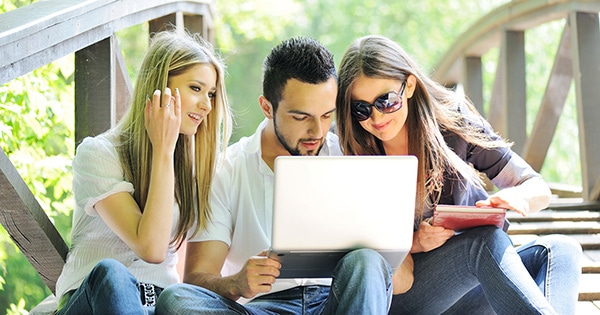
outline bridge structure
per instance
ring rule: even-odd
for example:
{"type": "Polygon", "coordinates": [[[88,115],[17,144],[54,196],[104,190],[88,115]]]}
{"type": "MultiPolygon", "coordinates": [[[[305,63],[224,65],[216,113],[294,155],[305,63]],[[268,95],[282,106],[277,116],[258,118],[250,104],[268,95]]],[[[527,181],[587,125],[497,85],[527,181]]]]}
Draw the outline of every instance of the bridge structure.
{"type": "MultiPolygon", "coordinates": [[[[449,86],[463,86],[465,92],[498,132],[515,142],[514,148],[538,171],[542,168],[572,83],[575,87],[582,184],[576,192],[560,188],[553,190],[557,197],[549,208],[536,215],[527,218],[511,217],[512,223],[509,233],[517,245],[539,235],[558,233],[567,234],[577,239],[585,250],[578,309],[581,314],[600,314],[600,150],[600,142],[595,139],[600,132],[600,31],[599,23],[600,1],[566,0],[514,0],[490,12],[475,23],[460,36],[435,67],[434,78],[449,86]],[[526,78],[525,33],[532,28],[559,20],[564,21],[564,28],[552,64],[546,65],[552,69],[537,113],[526,113],[526,78]],[[500,49],[489,107],[484,111],[482,57],[493,49],[500,49]],[[536,114],[535,124],[528,135],[526,116],[536,114]]],[[[116,123],[124,111],[132,95],[131,84],[115,34],[120,30],[142,23],[148,23],[150,34],[169,25],[199,33],[212,42],[215,36],[213,28],[214,4],[211,0],[45,0],[0,15],[0,85],[71,53],[75,53],[75,143],[87,136],[101,133],[116,123]]],[[[0,222],[52,292],[66,258],[68,247],[34,196],[5,152],[0,151],[0,222]]],[[[44,302],[31,313],[45,310],[44,302]]]]}
{"type": "Polygon", "coordinates": [[[500,134],[514,142],[513,149],[539,172],[546,161],[547,154],[565,105],[570,88],[574,84],[582,182],[577,189],[567,188],[563,185],[556,185],[553,190],[556,197],[548,208],[538,214],[527,217],[511,215],[511,226],[508,232],[516,245],[526,242],[539,235],[558,233],[568,235],[578,240],[584,249],[582,274],[579,298],[578,314],[600,314],[600,205],[600,142],[597,137],[600,133],[600,34],[599,22],[600,1],[570,1],[514,0],[493,10],[481,18],[460,35],[435,67],[434,78],[448,86],[461,86],[479,110],[500,134]],[[561,20],[564,26],[552,63],[547,65],[550,72],[544,93],[536,113],[527,113],[526,33],[533,28],[561,20]],[[499,52],[488,106],[484,109],[483,57],[494,50],[499,52]],[[535,123],[527,135],[527,115],[535,115],[535,123]]]}

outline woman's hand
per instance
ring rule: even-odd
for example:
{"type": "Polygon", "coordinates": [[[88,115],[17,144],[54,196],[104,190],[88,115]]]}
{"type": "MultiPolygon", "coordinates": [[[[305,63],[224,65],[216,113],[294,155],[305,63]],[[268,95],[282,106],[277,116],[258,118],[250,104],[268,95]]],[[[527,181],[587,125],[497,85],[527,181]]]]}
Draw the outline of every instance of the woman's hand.
{"type": "Polygon", "coordinates": [[[519,185],[503,189],[492,195],[488,199],[476,202],[476,206],[489,206],[503,208],[513,210],[524,216],[528,214],[537,212],[545,208],[549,205],[551,197],[551,192],[546,182],[540,177],[533,177],[528,179],[519,185]]]}
{"type": "Polygon", "coordinates": [[[411,253],[427,252],[432,250],[441,246],[449,239],[454,235],[454,231],[449,229],[444,228],[439,226],[431,226],[426,220],[420,222],[419,229],[413,234],[413,243],[411,253]]]}
{"type": "Polygon", "coordinates": [[[519,213],[524,216],[529,212],[529,205],[527,201],[517,195],[510,194],[508,190],[504,190],[490,196],[488,199],[475,202],[477,207],[483,207],[485,206],[501,208],[513,210],[519,213]]]}
{"type": "Polygon", "coordinates": [[[168,154],[173,154],[180,131],[181,117],[181,100],[179,90],[175,88],[175,96],[171,96],[171,90],[167,87],[162,95],[160,90],[156,90],[153,95],[151,100],[149,97],[146,102],[145,119],[145,127],[155,152],[164,152],[168,154]]]}

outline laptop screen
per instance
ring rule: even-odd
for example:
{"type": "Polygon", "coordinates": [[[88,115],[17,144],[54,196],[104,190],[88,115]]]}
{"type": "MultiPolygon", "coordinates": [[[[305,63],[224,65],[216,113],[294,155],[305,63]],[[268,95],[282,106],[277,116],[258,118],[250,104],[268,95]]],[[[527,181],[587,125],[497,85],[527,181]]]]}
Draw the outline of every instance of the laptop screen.
{"type": "Polygon", "coordinates": [[[278,257],[282,263],[282,277],[318,277],[307,270],[321,270],[319,275],[330,275],[338,259],[350,250],[358,248],[371,248],[380,252],[389,261],[392,268],[396,268],[410,249],[412,241],[416,187],[417,159],[413,156],[286,156],[275,159],[275,182],[271,257],[278,257]],[[286,271],[292,269],[293,276],[286,271]]]}

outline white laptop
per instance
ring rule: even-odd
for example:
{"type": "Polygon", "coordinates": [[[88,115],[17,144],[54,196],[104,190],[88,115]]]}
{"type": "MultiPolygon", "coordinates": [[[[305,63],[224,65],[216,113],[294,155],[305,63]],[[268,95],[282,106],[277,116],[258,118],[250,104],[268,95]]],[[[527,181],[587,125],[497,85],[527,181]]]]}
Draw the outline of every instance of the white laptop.
{"type": "Polygon", "coordinates": [[[417,159],[413,156],[287,156],[275,158],[274,209],[270,256],[280,261],[282,265],[280,278],[330,278],[338,260],[353,249],[368,248],[378,250],[394,270],[410,250],[412,243],[417,172],[417,159]]]}

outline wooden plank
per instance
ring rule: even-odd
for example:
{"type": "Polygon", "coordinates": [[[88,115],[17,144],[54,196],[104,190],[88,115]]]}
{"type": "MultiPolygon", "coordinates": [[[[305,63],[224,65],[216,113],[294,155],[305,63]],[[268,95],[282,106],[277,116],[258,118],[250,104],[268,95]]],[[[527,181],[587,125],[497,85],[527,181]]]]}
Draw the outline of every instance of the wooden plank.
{"type": "Polygon", "coordinates": [[[580,278],[579,299],[580,301],[585,300],[600,300],[600,274],[595,273],[591,274],[583,273],[580,278]]]}
{"type": "Polygon", "coordinates": [[[600,80],[600,57],[600,34],[598,13],[572,12],[568,18],[571,24],[573,45],[573,74],[575,85],[581,159],[583,195],[584,200],[598,200],[600,192],[596,185],[600,176],[600,142],[597,137],[600,133],[600,110],[598,110],[598,100],[600,100],[600,90],[597,85],[600,80]]]}
{"type": "MultiPolygon", "coordinates": [[[[600,250],[600,235],[596,234],[568,234],[569,237],[571,237],[579,243],[584,251],[600,250]]],[[[509,231],[508,235],[509,234],[515,246],[519,246],[530,242],[535,240],[540,237],[540,234],[526,234],[516,233],[509,231]]]]}
{"type": "Polygon", "coordinates": [[[504,137],[506,136],[506,118],[504,115],[505,111],[503,107],[504,106],[503,95],[504,84],[503,80],[505,68],[504,61],[505,59],[502,50],[500,50],[495,76],[490,99],[489,110],[487,114],[487,119],[496,132],[504,137]]]}
{"type": "MultiPolygon", "coordinates": [[[[600,274],[600,261],[595,261],[589,258],[590,257],[586,254],[592,250],[584,250],[583,253],[581,261],[582,267],[582,273],[586,273],[588,274],[593,273],[600,274]]],[[[600,291],[600,287],[599,286],[598,291],[600,291]]]]}
{"type": "Polygon", "coordinates": [[[505,30],[525,30],[552,21],[566,18],[571,11],[594,12],[600,12],[600,1],[594,0],[571,0],[559,1],[537,0],[513,0],[493,10],[477,21],[462,33],[443,56],[439,59],[439,63],[434,67],[436,70],[432,77],[438,82],[451,83],[459,82],[463,75],[463,56],[482,56],[492,48],[500,45],[502,34],[505,30]]]}
{"type": "Polygon", "coordinates": [[[82,139],[88,136],[95,136],[105,131],[111,127],[113,108],[113,98],[116,79],[114,73],[113,48],[114,38],[112,36],[83,49],[75,53],[75,135],[76,143],[80,143],[82,139]]]}
{"type": "Polygon", "coordinates": [[[167,15],[149,21],[149,32],[151,37],[155,33],[165,30],[170,29],[173,27],[182,28],[181,19],[178,23],[177,15],[174,13],[167,15]]]}
{"type": "Polygon", "coordinates": [[[511,223],[522,222],[538,222],[561,221],[593,221],[600,222],[600,212],[596,211],[563,211],[544,210],[527,216],[523,216],[516,212],[512,211],[507,212],[507,217],[511,223]]]}
{"type": "Polygon", "coordinates": [[[583,198],[561,198],[558,200],[552,200],[548,208],[554,210],[561,210],[559,211],[568,210],[593,210],[595,211],[600,210],[600,202],[596,201],[584,201],[583,198]]]}
{"type": "Polygon", "coordinates": [[[526,142],[523,152],[523,157],[538,173],[541,169],[552,141],[558,122],[563,110],[573,77],[572,73],[571,50],[571,36],[569,24],[566,24],[562,34],[561,40],[558,49],[541,104],[540,108],[536,116],[536,120],[529,137],[526,142]]]}
{"type": "Polygon", "coordinates": [[[577,241],[578,241],[584,250],[600,250],[600,235],[598,234],[586,234],[582,235],[576,234],[571,234],[573,235],[568,235],[572,237],[577,241]]]}
{"type": "Polygon", "coordinates": [[[513,234],[579,234],[600,233],[600,222],[534,222],[530,223],[512,223],[509,228],[508,233],[513,234]]]}
{"type": "Polygon", "coordinates": [[[479,112],[484,115],[483,105],[484,101],[483,96],[483,89],[482,66],[481,56],[477,56],[475,57],[466,57],[464,62],[465,66],[465,78],[464,83],[465,89],[465,93],[471,100],[479,112]]]}
{"type": "Polygon", "coordinates": [[[516,153],[521,154],[523,150],[527,137],[526,128],[526,71],[525,50],[524,31],[505,31],[503,36],[502,47],[505,68],[504,70],[502,95],[504,112],[503,116],[511,119],[505,121],[506,125],[505,128],[506,132],[505,137],[515,144],[511,147],[516,153]]]}
{"type": "Polygon", "coordinates": [[[115,111],[111,117],[111,121],[112,125],[116,124],[124,115],[131,104],[133,93],[133,88],[124,59],[121,49],[119,48],[118,41],[114,40],[113,54],[115,70],[115,94],[114,105],[115,111]]]}
{"type": "Polygon", "coordinates": [[[10,161],[4,151],[0,150],[0,201],[0,221],[20,250],[26,257],[53,293],[55,289],[55,284],[64,264],[68,250],[67,246],[64,241],[10,161]]]}
{"type": "MultiPolygon", "coordinates": [[[[69,7],[63,4],[61,0],[39,1],[50,7],[56,5],[61,10],[51,11],[55,16],[51,18],[31,18],[28,23],[22,24],[17,23],[25,15],[35,15],[39,6],[37,2],[19,9],[3,13],[1,26],[6,21],[15,21],[20,27],[12,29],[0,29],[0,85],[73,52],[84,48],[110,36],[117,31],[132,26],[163,16],[177,12],[185,12],[191,15],[213,15],[211,7],[212,1],[208,0],[156,0],[134,1],[99,0],[88,0],[83,3],[89,6],[73,5],[69,7]],[[22,53],[27,50],[27,54],[22,53]]],[[[204,21],[212,22],[211,18],[204,21]]]]}
{"type": "Polygon", "coordinates": [[[581,301],[577,303],[576,308],[576,315],[600,315],[600,308],[598,308],[596,304],[591,301],[581,301]]]}
{"type": "Polygon", "coordinates": [[[584,252],[585,256],[592,260],[592,261],[596,262],[600,262],[600,250],[589,250],[584,252]]]}
{"type": "Polygon", "coordinates": [[[203,38],[207,39],[210,42],[214,42],[214,29],[212,20],[212,16],[208,15],[194,15],[184,14],[184,22],[185,26],[190,32],[195,33],[201,34],[203,38]]]}

